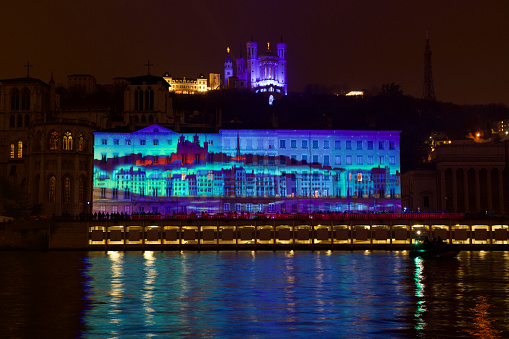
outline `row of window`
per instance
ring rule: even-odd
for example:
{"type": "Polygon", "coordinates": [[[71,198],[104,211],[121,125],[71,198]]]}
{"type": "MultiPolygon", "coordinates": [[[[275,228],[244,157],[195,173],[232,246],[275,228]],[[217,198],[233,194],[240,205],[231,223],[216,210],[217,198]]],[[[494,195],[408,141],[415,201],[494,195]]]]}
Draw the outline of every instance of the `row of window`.
{"type": "MultiPolygon", "coordinates": [[[[62,137],[62,149],[70,151],[73,150],[74,145],[73,142],[73,137],[71,131],[65,131],[62,137]]],[[[59,145],[60,137],[59,132],[53,130],[50,134],[49,145],[50,150],[59,150],[59,145]]],[[[77,151],[84,151],[84,138],[81,133],[78,138],[78,144],[77,151]]]]}
{"type": "Polygon", "coordinates": [[[148,89],[144,91],[139,88],[134,92],[134,111],[153,111],[154,109],[154,91],[149,87],[148,89]]]}
{"type": "Polygon", "coordinates": [[[10,104],[11,102],[11,111],[26,110],[30,110],[30,92],[27,88],[23,88],[20,96],[20,92],[17,88],[13,88],[11,91],[10,104]]]}
{"type": "MultiPolygon", "coordinates": [[[[72,181],[69,176],[65,176],[62,180],[62,199],[63,203],[70,203],[72,196],[72,181]]],[[[55,176],[51,176],[48,181],[48,196],[49,202],[56,202],[57,185],[57,181],[55,176]]],[[[85,182],[85,178],[80,177],[78,181],[78,202],[84,202],[85,182]]]]}
{"type": "MultiPolygon", "coordinates": [[[[288,140],[284,139],[279,139],[279,149],[287,149],[287,145],[291,149],[298,149],[298,139],[290,139],[288,145],[288,140]]],[[[375,141],[365,141],[360,140],[356,142],[356,150],[363,150],[365,146],[367,150],[375,150],[375,141]]],[[[345,150],[353,150],[353,144],[351,140],[344,141],[344,147],[341,140],[334,140],[334,149],[341,150],[343,146],[345,150]]],[[[309,149],[309,140],[303,139],[300,142],[300,149],[309,149]]],[[[257,149],[264,149],[264,144],[266,139],[260,138],[257,141],[257,149]]],[[[319,140],[311,140],[311,149],[320,149],[319,140]]],[[[386,147],[386,141],[379,141],[377,145],[377,150],[384,150],[386,147]]],[[[330,140],[323,140],[322,145],[323,149],[330,149],[331,145],[330,140]]],[[[232,145],[230,139],[224,139],[223,144],[224,148],[230,148],[232,145]]],[[[274,139],[268,139],[268,149],[275,149],[274,139]]],[[[246,148],[251,149],[253,148],[253,140],[249,139],[246,139],[246,148]]],[[[388,150],[395,150],[395,142],[389,140],[388,145],[388,150]]],[[[232,147],[236,147],[237,143],[235,141],[232,147]]]]}
{"type": "Polygon", "coordinates": [[[24,118],[22,115],[18,115],[17,118],[13,115],[11,115],[9,119],[9,125],[11,128],[18,127],[28,127],[30,123],[30,119],[29,115],[25,115],[24,118]]]}

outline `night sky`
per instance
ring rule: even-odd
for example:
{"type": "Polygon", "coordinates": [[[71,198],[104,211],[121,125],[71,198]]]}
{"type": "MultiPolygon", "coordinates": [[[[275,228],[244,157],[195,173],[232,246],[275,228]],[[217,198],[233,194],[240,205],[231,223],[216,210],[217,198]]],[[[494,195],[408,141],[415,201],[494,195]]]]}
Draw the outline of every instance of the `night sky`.
{"type": "Polygon", "coordinates": [[[260,52],[265,50],[267,40],[275,44],[282,36],[288,47],[288,75],[289,91],[303,91],[307,84],[348,85],[350,89],[369,89],[390,82],[399,84],[405,94],[420,97],[422,93],[425,36],[428,28],[432,53],[435,92],[438,100],[462,104],[509,103],[509,0],[417,1],[330,1],[312,0],[273,1],[267,0],[208,1],[128,0],[121,1],[18,0],[3,2],[0,14],[0,40],[2,44],[0,78],[25,77],[27,60],[34,66],[30,71],[31,76],[48,81],[53,70],[56,83],[66,84],[66,76],[75,73],[93,74],[101,85],[111,83],[113,77],[145,75],[147,58],[154,64],[150,73],[160,75],[166,71],[177,77],[196,77],[201,73],[222,72],[227,46],[231,48],[232,57],[238,57],[241,49],[245,57],[245,43],[252,34],[260,52]]]}

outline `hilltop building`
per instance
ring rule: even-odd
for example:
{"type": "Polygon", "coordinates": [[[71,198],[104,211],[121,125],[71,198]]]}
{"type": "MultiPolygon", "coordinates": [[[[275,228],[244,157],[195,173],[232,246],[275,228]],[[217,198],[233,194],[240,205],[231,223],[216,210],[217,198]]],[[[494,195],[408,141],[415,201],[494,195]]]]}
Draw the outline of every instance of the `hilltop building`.
{"type": "Polygon", "coordinates": [[[267,48],[264,53],[258,54],[258,43],[251,40],[246,43],[246,58],[242,57],[242,51],[240,55],[235,61],[236,66],[234,71],[233,61],[230,55],[230,48],[227,49],[227,55],[224,64],[224,86],[230,88],[245,88],[256,93],[265,93],[276,98],[287,94],[287,62],[286,58],[287,48],[287,44],[282,41],[276,44],[276,51],[271,50],[270,43],[267,43],[267,48]]]}

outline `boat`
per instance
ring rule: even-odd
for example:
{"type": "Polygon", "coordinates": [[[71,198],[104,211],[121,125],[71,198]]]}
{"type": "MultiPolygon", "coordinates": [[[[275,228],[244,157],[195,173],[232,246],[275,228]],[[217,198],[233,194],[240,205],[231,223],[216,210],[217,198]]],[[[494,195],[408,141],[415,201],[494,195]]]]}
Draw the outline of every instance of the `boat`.
{"type": "Polygon", "coordinates": [[[451,258],[456,256],[460,251],[458,244],[451,244],[431,242],[425,242],[419,243],[413,245],[408,255],[413,258],[420,257],[424,259],[429,258],[451,258]]]}

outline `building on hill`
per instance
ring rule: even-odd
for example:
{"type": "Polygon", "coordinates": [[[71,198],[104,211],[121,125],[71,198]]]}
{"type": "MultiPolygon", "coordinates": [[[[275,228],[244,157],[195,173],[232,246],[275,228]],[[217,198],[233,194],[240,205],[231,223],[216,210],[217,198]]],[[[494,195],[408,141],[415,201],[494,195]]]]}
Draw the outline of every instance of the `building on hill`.
{"type": "Polygon", "coordinates": [[[184,77],[182,78],[178,78],[172,77],[167,71],[162,77],[168,82],[169,86],[168,90],[177,94],[191,94],[206,93],[210,89],[207,85],[207,80],[202,73],[198,78],[188,78],[184,77]]]}
{"type": "Polygon", "coordinates": [[[108,213],[152,212],[156,213],[191,212],[200,213],[235,212],[293,213],[307,211],[396,211],[400,210],[399,151],[399,132],[391,131],[243,130],[221,130],[217,133],[198,133],[180,134],[156,124],[134,132],[120,133],[103,131],[95,133],[94,162],[94,211],[108,213]]]}
{"type": "Polygon", "coordinates": [[[287,44],[282,41],[276,44],[276,51],[271,50],[270,43],[267,43],[267,48],[264,53],[258,54],[258,43],[251,40],[246,43],[246,48],[247,54],[245,59],[241,52],[240,57],[235,60],[236,67],[234,73],[234,67],[229,48],[227,50],[227,55],[224,64],[224,86],[230,88],[246,88],[251,91],[258,93],[264,93],[277,99],[277,98],[287,94],[287,62],[286,58],[287,48],[287,44]]]}
{"type": "Polygon", "coordinates": [[[67,76],[68,80],[68,89],[72,91],[76,91],[82,95],[87,95],[93,93],[97,90],[96,78],[89,74],[73,74],[67,76]]]}

